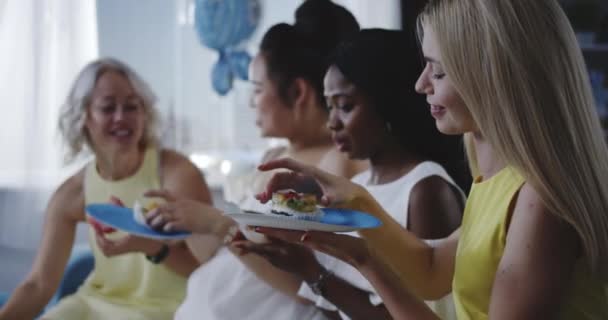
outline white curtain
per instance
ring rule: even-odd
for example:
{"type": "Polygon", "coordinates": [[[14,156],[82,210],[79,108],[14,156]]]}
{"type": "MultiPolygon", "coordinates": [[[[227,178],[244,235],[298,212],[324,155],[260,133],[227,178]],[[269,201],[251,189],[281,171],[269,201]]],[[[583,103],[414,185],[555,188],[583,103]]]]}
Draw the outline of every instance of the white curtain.
{"type": "Polygon", "coordinates": [[[0,51],[3,55],[0,64],[0,108],[3,119],[0,129],[0,149],[2,153],[0,160],[0,246],[35,248],[39,243],[44,209],[50,193],[72,170],[62,166],[62,154],[57,128],[58,111],[77,72],[87,63],[98,56],[96,4],[94,0],[0,0],[0,51]]]}

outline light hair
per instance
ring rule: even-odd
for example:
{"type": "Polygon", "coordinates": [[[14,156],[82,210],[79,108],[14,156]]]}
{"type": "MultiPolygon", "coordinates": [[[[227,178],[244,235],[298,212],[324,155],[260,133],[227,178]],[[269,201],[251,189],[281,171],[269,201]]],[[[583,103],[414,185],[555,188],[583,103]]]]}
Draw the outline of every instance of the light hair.
{"type": "Polygon", "coordinates": [[[82,69],[76,78],[64,103],[61,107],[58,125],[60,133],[67,147],[64,162],[69,163],[86,151],[94,151],[94,147],[91,142],[85,126],[87,111],[90,106],[92,94],[97,81],[106,71],[113,71],[122,74],[130,83],[136,95],[141,98],[146,116],[144,135],[140,145],[145,146],[158,144],[159,139],[157,131],[159,123],[159,113],[155,106],[156,97],[147,83],[134,71],[124,63],[113,58],[102,58],[91,62],[82,69]]]}
{"type": "Polygon", "coordinates": [[[520,171],[540,195],[548,209],[572,226],[580,238],[589,267],[604,280],[608,279],[608,151],[596,109],[583,57],[574,33],[563,11],[555,0],[430,0],[419,19],[419,33],[427,25],[433,30],[438,42],[443,66],[473,117],[483,136],[491,145],[501,160],[520,171]]]}

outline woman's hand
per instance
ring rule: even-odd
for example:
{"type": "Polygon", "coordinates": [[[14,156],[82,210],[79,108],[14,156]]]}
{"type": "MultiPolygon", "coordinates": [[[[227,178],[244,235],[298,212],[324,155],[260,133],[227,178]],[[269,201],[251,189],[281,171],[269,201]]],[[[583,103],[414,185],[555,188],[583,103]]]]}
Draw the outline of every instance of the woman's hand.
{"type": "Polygon", "coordinates": [[[293,189],[299,192],[312,193],[317,195],[320,199],[322,205],[335,207],[350,206],[354,204],[354,200],[358,198],[364,198],[367,193],[362,187],[345,178],[333,175],[323,171],[315,167],[306,165],[289,158],[275,160],[259,165],[258,170],[265,171],[282,168],[292,170],[291,172],[280,172],[275,174],[268,183],[264,191],[255,196],[264,204],[271,199],[273,192],[284,189],[293,189]]]}
{"type": "Polygon", "coordinates": [[[211,206],[198,201],[184,198],[179,198],[173,195],[169,191],[163,190],[151,190],[143,194],[147,197],[159,197],[167,201],[148,213],[146,217],[146,221],[151,227],[165,231],[172,231],[179,230],[202,234],[207,234],[215,232],[219,227],[228,223],[230,219],[223,216],[219,210],[211,206]]]}
{"type": "Polygon", "coordinates": [[[129,234],[115,240],[109,239],[107,238],[105,233],[97,228],[94,227],[96,234],[96,242],[101,252],[107,257],[112,257],[128,253],[140,252],[149,255],[154,255],[161,249],[162,243],[158,241],[144,238],[129,234]]]}
{"type": "MultiPolygon", "coordinates": [[[[91,218],[89,221],[91,226],[94,230],[96,235],[96,242],[101,252],[107,257],[111,257],[121,255],[126,253],[141,252],[148,255],[154,255],[162,246],[161,242],[136,236],[129,234],[117,239],[110,239],[105,235],[114,233],[116,230],[101,223],[91,218]]],[[[124,206],[124,204],[119,198],[112,196],[109,202],[119,206],[124,206]]]]}
{"type": "MultiPolygon", "coordinates": [[[[108,233],[112,233],[116,232],[116,229],[112,227],[106,225],[98,221],[92,217],[87,215],[86,218],[87,222],[93,227],[95,231],[100,233],[103,234],[108,233]]],[[[124,207],[124,203],[117,197],[113,196],[111,196],[109,202],[115,205],[119,206],[124,207]]]]}
{"type": "Polygon", "coordinates": [[[311,249],[298,244],[286,242],[277,238],[268,238],[269,241],[264,243],[256,243],[246,240],[234,241],[231,245],[241,250],[241,254],[254,253],[264,258],[276,267],[293,274],[305,281],[314,281],[322,271],[322,266],[320,265],[311,249]]]}
{"type": "Polygon", "coordinates": [[[260,227],[255,227],[256,232],[263,233],[269,237],[290,243],[303,245],[311,249],[325,253],[350,264],[356,268],[361,268],[370,261],[372,255],[364,239],[346,235],[326,232],[310,231],[307,232],[260,227]]]}

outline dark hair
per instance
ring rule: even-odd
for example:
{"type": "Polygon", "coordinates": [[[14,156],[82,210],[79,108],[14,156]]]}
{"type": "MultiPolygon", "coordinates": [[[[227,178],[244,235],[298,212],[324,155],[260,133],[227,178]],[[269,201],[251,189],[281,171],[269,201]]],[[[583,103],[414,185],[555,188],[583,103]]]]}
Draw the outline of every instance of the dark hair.
{"type": "Polygon", "coordinates": [[[295,11],[295,21],[294,25],[282,23],[273,26],[265,33],[260,46],[260,50],[266,61],[269,78],[277,84],[280,97],[287,102],[291,102],[290,88],[296,78],[302,78],[308,81],[316,91],[319,102],[323,106],[323,78],[328,66],[327,61],[328,56],[342,40],[353,35],[359,30],[359,26],[353,15],[343,7],[335,4],[328,0],[307,0],[295,11]]]}
{"type": "Polygon", "coordinates": [[[424,96],[414,91],[415,84],[423,69],[422,59],[414,31],[402,31],[378,29],[364,29],[349,40],[341,43],[330,57],[330,65],[336,66],[347,79],[354,84],[357,90],[369,100],[379,115],[391,129],[391,134],[396,137],[404,149],[440,163],[464,190],[469,190],[471,179],[467,165],[461,136],[449,136],[441,134],[436,127],[434,119],[430,115],[424,96]]]}

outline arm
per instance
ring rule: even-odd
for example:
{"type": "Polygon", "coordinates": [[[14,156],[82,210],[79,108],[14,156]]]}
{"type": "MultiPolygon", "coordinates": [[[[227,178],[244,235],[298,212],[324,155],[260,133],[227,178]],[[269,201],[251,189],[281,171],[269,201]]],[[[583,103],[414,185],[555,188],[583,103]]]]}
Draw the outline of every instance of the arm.
{"type": "MultiPolygon", "coordinates": [[[[302,303],[310,304],[310,301],[299,296],[297,293],[302,282],[300,277],[276,267],[263,258],[254,254],[241,255],[239,250],[231,246],[230,251],[244,264],[262,280],[274,288],[302,303]]],[[[359,172],[367,168],[367,161],[354,161],[347,159],[347,157],[332,147],[322,158],[316,166],[340,176],[350,177],[359,172]]],[[[272,149],[263,157],[262,162],[266,162],[276,158],[285,152],[285,147],[272,149]]]]}
{"type": "MultiPolygon", "coordinates": [[[[193,237],[198,237],[200,242],[196,243],[191,239],[187,240],[193,251],[198,252],[197,257],[211,257],[223,243],[226,237],[230,237],[231,230],[237,225],[235,221],[223,215],[221,211],[210,205],[187,196],[187,192],[176,191],[176,187],[169,190],[170,186],[165,181],[163,190],[149,190],[145,196],[164,198],[168,203],[159,206],[158,210],[151,212],[147,217],[148,223],[155,228],[162,228],[166,230],[185,230],[194,233],[193,237]]],[[[272,283],[273,287],[287,294],[291,293],[294,298],[299,299],[296,294],[301,281],[289,274],[281,271],[255,255],[242,256],[240,250],[236,248],[229,247],[230,251],[238,258],[249,267],[256,268],[257,276],[263,280],[272,283]]],[[[184,176],[201,176],[197,169],[196,174],[192,172],[184,176]]],[[[206,262],[202,258],[200,262],[206,262]]]]}
{"type": "MultiPolygon", "coordinates": [[[[333,304],[337,308],[346,314],[353,320],[360,319],[392,319],[391,315],[383,304],[379,305],[373,305],[370,301],[369,292],[358,288],[336,275],[331,274],[324,279],[322,284],[323,288],[322,296],[333,304]]],[[[317,263],[317,267],[308,269],[303,277],[305,282],[311,283],[317,280],[324,271],[321,265],[317,263]]]]}
{"type": "MultiPolygon", "coordinates": [[[[325,281],[321,285],[324,297],[329,300],[351,317],[357,319],[377,319],[390,318],[389,315],[398,319],[437,319],[425,303],[408,290],[399,273],[386,264],[377,256],[376,252],[366,249],[365,240],[347,235],[336,234],[316,231],[306,232],[265,228],[256,228],[260,231],[272,237],[273,242],[288,241],[292,247],[297,243],[303,244],[313,249],[324,252],[357,266],[359,270],[370,282],[383,300],[385,308],[370,306],[367,292],[363,292],[351,286],[335,276],[326,276],[325,281]]],[[[248,246],[250,250],[266,257],[275,264],[296,273],[303,279],[309,282],[319,279],[321,268],[313,257],[314,264],[310,264],[311,259],[305,259],[294,257],[294,250],[282,250],[274,248],[270,245],[248,246]]]]}
{"type": "Polygon", "coordinates": [[[275,289],[290,297],[298,302],[305,304],[312,304],[309,300],[300,297],[297,293],[302,282],[302,279],[291,273],[282,270],[274,266],[264,258],[255,254],[241,254],[241,250],[231,245],[229,249],[246,267],[256,274],[257,277],[275,289]]]}
{"type": "MultiPolygon", "coordinates": [[[[278,268],[294,275],[299,285],[303,281],[307,283],[317,283],[322,293],[323,297],[332,303],[352,319],[391,319],[390,315],[383,305],[376,306],[371,303],[369,297],[369,292],[360,289],[352,285],[338,276],[330,273],[321,265],[311,250],[300,245],[279,240],[271,237],[269,243],[257,244],[246,241],[233,242],[234,246],[248,252],[256,253],[255,257],[262,257],[278,268]]],[[[353,237],[348,237],[357,246],[364,245],[363,240],[353,237]]]]}
{"type": "Polygon", "coordinates": [[[491,319],[552,319],[558,316],[560,303],[570,284],[575,264],[580,255],[580,242],[573,228],[550,212],[543,204],[537,192],[526,183],[520,191],[516,201],[510,225],[508,231],[505,251],[498,268],[494,281],[489,315],[491,319]]]}
{"type": "MultiPolygon", "coordinates": [[[[410,195],[408,212],[409,230],[421,239],[439,239],[447,237],[460,226],[462,214],[462,202],[448,183],[438,176],[432,176],[421,181],[415,185],[410,195]]],[[[328,277],[325,284],[326,290],[324,297],[353,319],[391,319],[390,315],[384,305],[374,306],[369,302],[369,293],[353,286],[336,276],[328,277]]],[[[313,277],[305,280],[310,281],[318,277],[321,271],[317,270],[311,270],[313,277]]],[[[454,268],[453,264],[445,267],[453,272],[454,268]]],[[[395,298],[400,296],[391,295],[395,298]]]]}
{"type": "Polygon", "coordinates": [[[431,176],[417,183],[410,193],[408,213],[408,229],[417,236],[422,239],[441,239],[447,237],[459,227],[461,223],[463,209],[463,205],[459,195],[455,191],[445,180],[438,176],[431,176]]]}
{"type": "MultiPolygon", "coordinates": [[[[311,302],[299,296],[297,293],[302,282],[300,278],[289,272],[283,270],[274,266],[262,257],[255,254],[244,254],[243,249],[232,245],[228,247],[231,253],[241,261],[251,272],[255,273],[257,277],[275,289],[301,303],[307,304],[311,304],[311,302]]],[[[267,151],[262,158],[262,162],[267,162],[280,156],[286,151],[286,147],[276,147],[267,151]]]]}
{"type": "Polygon", "coordinates": [[[417,320],[437,320],[439,319],[424,302],[411,293],[407,288],[403,286],[399,274],[394,272],[394,270],[387,265],[383,263],[381,259],[371,258],[369,263],[364,266],[359,270],[373,286],[377,291],[386,307],[393,319],[404,320],[416,319],[417,320]]]}
{"type": "MultiPolygon", "coordinates": [[[[172,151],[163,150],[161,154],[161,163],[162,181],[163,188],[176,195],[211,205],[211,195],[203,176],[200,171],[184,156],[172,151]]],[[[164,264],[176,272],[187,277],[198,265],[213,256],[221,244],[217,237],[202,235],[195,235],[186,240],[186,245],[182,242],[175,243],[171,247],[170,255],[165,259],[164,264]]]]}
{"type": "Polygon", "coordinates": [[[451,284],[454,273],[455,258],[459,235],[459,230],[454,231],[449,237],[435,242],[432,246],[425,243],[409,231],[405,231],[401,225],[397,222],[361,187],[361,191],[357,192],[358,195],[351,200],[349,206],[355,209],[372,214],[381,220],[382,226],[378,228],[359,231],[362,238],[366,240],[368,249],[360,256],[352,257],[350,263],[358,269],[364,268],[369,261],[369,252],[373,252],[386,264],[398,272],[399,285],[410,289],[417,296],[425,300],[435,300],[441,298],[451,291],[451,284]]]}
{"type": "MultiPolygon", "coordinates": [[[[358,233],[367,241],[365,246],[341,247],[341,243],[331,242],[336,239],[321,237],[321,241],[310,241],[309,247],[327,253],[360,269],[369,261],[370,252],[375,252],[381,260],[399,273],[399,285],[410,288],[418,296],[428,301],[440,298],[450,291],[453,274],[453,267],[459,234],[457,229],[449,238],[437,241],[431,246],[418,239],[415,235],[407,231],[387,213],[364,188],[345,179],[287,158],[262,163],[258,168],[263,171],[284,168],[294,172],[280,172],[275,174],[264,191],[255,196],[264,203],[270,200],[273,191],[288,188],[300,188],[314,182],[320,190],[321,202],[325,205],[349,208],[369,213],[377,217],[382,223],[381,227],[363,230],[358,233]]],[[[260,232],[291,242],[300,242],[299,232],[280,233],[259,228],[260,232]]]]}
{"type": "Polygon", "coordinates": [[[33,319],[42,311],[58,287],[68,260],[75,236],[76,223],[84,220],[84,197],[82,191],[83,171],[68,180],[54,193],[49,202],[46,213],[41,246],[38,252],[31,271],[27,277],[14,291],[6,305],[0,311],[0,319],[33,319]]]}

